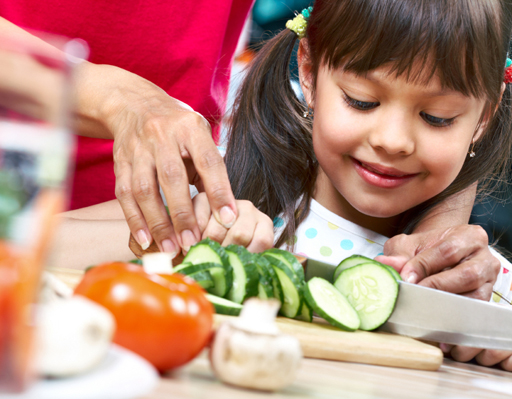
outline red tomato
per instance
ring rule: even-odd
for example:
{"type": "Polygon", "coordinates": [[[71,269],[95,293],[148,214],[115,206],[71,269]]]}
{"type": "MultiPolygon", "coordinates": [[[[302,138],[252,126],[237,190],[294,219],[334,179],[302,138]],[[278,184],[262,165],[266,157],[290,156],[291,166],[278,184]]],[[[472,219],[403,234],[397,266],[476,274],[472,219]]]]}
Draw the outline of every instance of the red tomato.
{"type": "Polygon", "coordinates": [[[213,307],[206,297],[202,288],[192,280],[177,274],[162,277],[145,273],[139,265],[117,262],[98,266],[88,271],[75,290],[75,294],[83,295],[109,309],[115,317],[117,325],[114,342],[139,354],[152,363],[160,372],[183,365],[199,354],[209,340],[213,322],[213,307]]]}

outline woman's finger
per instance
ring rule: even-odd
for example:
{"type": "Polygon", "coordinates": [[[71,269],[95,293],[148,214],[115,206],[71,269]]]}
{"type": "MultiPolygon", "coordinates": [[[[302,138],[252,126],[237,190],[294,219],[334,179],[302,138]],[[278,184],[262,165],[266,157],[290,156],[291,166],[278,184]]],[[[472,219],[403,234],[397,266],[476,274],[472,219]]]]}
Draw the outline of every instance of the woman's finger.
{"type": "Polygon", "coordinates": [[[478,363],[484,366],[493,366],[506,360],[512,356],[512,351],[496,350],[485,350],[476,355],[475,359],[478,363]]]}
{"type": "Polygon", "coordinates": [[[133,237],[135,238],[143,250],[147,249],[153,240],[142,213],[133,195],[131,178],[132,174],[131,164],[125,162],[114,163],[114,169],[116,177],[115,188],[115,193],[116,197],[119,201],[133,237]]]}
{"type": "Polygon", "coordinates": [[[454,360],[462,362],[467,362],[473,359],[478,354],[484,350],[480,348],[476,348],[461,346],[455,346],[451,349],[450,354],[451,356],[454,360]]]}
{"type": "Polygon", "coordinates": [[[439,238],[437,242],[419,253],[406,263],[401,272],[401,276],[407,281],[413,283],[417,283],[427,277],[435,274],[447,268],[456,266],[463,260],[473,257],[480,250],[487,248],[488,240],[486,232],[480,226],[468,225],[463,226],[458,226],[447,230],[443,237],[439,238]]]}
{"type": "Polygon", "coordinates": [[[133,195],[143,215],[149,229],[158,246],[161,251],[170,253],[174,256],[178,255],[180,247],[172,225],[162,200],[157,182],[151,157],[148,155],[140,157],[138,162],[132,165],[132,189],[133,195]]]}

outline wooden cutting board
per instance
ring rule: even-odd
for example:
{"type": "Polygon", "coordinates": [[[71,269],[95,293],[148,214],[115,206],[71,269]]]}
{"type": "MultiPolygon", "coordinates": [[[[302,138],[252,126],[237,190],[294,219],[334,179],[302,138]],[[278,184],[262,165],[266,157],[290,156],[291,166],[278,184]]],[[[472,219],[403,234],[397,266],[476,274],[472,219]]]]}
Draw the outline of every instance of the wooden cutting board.
{"type": "MultiPolygon", "coordinates": [[[[295,336],[300,342],[305,357],[332,360],[425,370],[437,370],[443,362],[443,353],[439,348],[408,337],[387,333],[358,331],[352,332],[343,331],[327,324],[323,319],[317,318],[311,323],[279,317],[277,323],[281,332],[295,336]]],[[[219,326],[222,322],[230,320],[234,316],[215,315],[215,327],[219,326]]]]}

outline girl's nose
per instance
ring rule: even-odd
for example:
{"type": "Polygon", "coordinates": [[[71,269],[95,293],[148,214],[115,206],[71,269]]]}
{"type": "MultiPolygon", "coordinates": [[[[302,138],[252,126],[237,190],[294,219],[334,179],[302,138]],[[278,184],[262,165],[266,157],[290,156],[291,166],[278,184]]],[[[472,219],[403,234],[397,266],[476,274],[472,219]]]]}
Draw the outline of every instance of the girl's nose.
{"type": "Polygon", "coordinates": [[[390,155],[399,155],[406,156],[412,154],[415,149],[415,144],[413,128],[413,124],[408,116],[401,112],[387,112],[381,116],[371,130],[368,137],[368,141],[372,147],[379,151],[383,151],[390,155]]]}

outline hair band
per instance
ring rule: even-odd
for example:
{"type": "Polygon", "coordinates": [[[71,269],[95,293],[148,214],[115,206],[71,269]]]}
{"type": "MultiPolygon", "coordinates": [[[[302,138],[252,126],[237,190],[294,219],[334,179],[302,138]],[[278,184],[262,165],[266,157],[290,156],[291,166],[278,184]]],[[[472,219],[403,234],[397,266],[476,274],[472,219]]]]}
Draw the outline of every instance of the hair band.
{"type": "Polygon", "coordinates": [[[506,62],[506,64],[504,76],[504,83],[507,84],[512,83],[512,61],[511,59],[507,57],[506,62]]]}
{"type": "Polygon", "coordinates": [[[308,7],[307,9],[303,9],[301,13],[297,14],[293,20],[288,20],[286,24],[286,28],[296,33],[299,39],[302,39],[305,35],[307,26],[307,22],[311,14],[313,7],[308,7]]]}

